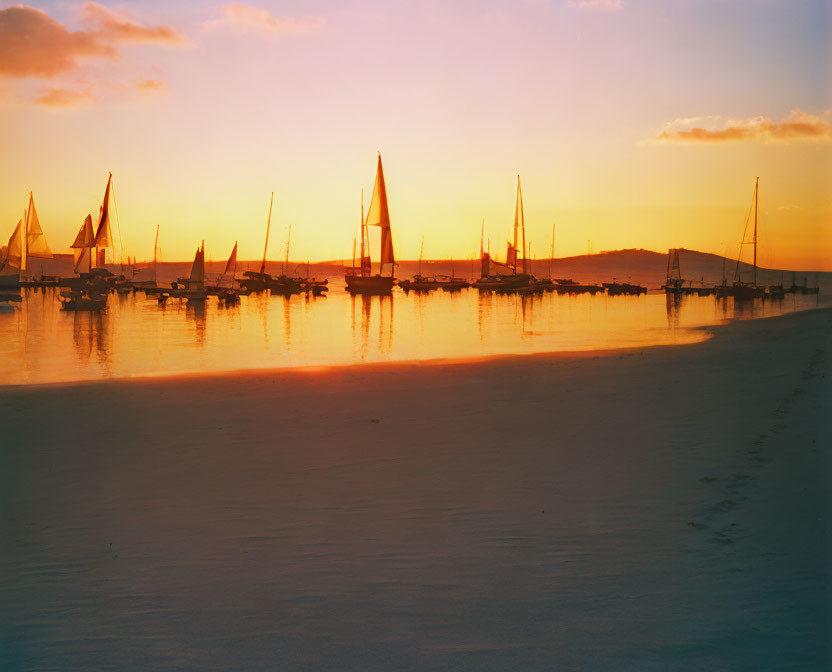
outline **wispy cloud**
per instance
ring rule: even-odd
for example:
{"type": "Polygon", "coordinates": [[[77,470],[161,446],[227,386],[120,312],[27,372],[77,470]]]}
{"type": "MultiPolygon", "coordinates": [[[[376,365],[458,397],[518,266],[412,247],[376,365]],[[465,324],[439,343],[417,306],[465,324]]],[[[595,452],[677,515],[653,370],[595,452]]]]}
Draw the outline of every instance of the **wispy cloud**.
{"type": "Polygon", "coordinates": [[[133,22],[131,14],[124,12],[115,12],[95,2],[86,2],[82,9],[83,22],[88,31],[103,41],[126,42],[176,43],[183,42],[182,36],[172,28],[167,26],[143,26],[133,22]]]}
{"type": "Polygon", "coordinates": [[[227,26],[241,31],[256,32],[267,34],[299,34],[312,32],[319,29],[322,25],[322,20],[317,18],[297,19],[290,17],[275,17],[268,10],[242,3],[222,5],[222,18],[210,20],[204,24],[206,28],[212,29],[227,26]]]}
{"type": "Polygon", "coordinates": [[[135,82],[136,89],[142,93],[147,94],[166,91],[167,87],[166,83],[157,79],[142,79],[135,82]]]}
{"type": "Polygon", "coordinates": [[[580,9],[591,9],[613,11],[619,11],[624,9],[624,5],[623,0],[568,0],[567,5],[570,7],[580,9]]]}
{"type": "Polygon", "coordinates": [[[54,108],[64,108],[73,107],[96,102],[96,97],[89,89],[79,90],[75,90],[63,88],[48,88],[42,88],[37,98],[34,99],[34,103],[40,106],[54,108]]]}
{"type": "Polygon", "coordinates": [[[652,140],[661,143],[689,143],[712,144],[726,142],[744,142],[785,143],[806,142],[823,143],[832,142],[832,110],[827,110],[821,115],[816,115],[795,109],[778,122],[763,116],[737,120],[726,120],[718,116],[679,118],[665,125],[652,140]]]}

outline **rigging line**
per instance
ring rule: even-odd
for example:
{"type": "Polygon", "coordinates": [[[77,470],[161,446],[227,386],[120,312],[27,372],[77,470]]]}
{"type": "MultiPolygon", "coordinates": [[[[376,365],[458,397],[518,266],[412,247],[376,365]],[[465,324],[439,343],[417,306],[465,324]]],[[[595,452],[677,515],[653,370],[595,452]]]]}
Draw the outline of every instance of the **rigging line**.
{"type": "MultiPolygon", "coordinates": [[[[740,274],[739,270],[743,247],[746,243],[745,240],[751,216],[754,206],[754,198],[752,194],[752,200],[747,213],[743,234],[740,245],[734,276],[734,281],[736,282],[740,280],[740,274]]],[[[755,190],[756,192],[756,185],[755,190]]]]}
{"type": "Polygon", "coordinates": [[[120,221],[118,213],[117,201],[114,186],[115,185],[111,184],[111,188],[113,195],[114,206],[116,214],[117,226],[119,234],[120,244],[120,261],[123,265],[124,252],[123,247],[123,240],[121,231],[120,226],[120,221]]]}

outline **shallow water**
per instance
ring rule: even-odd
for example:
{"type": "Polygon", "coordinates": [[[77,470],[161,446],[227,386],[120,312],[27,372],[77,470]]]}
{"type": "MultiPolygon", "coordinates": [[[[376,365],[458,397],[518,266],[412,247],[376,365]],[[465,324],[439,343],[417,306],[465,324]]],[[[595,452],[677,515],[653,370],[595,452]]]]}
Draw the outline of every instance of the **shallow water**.
{"type": "Polygon", "coordinates": [[[109,297],[106,310],[99,314],[62,312],[55,290],[26,290],[17,310],[0,316],[0,341],[4,354],[0,361],[0,384],[47,383],[111,378],[290,367],[346,365],[370,362],[466,358],[508,354],[599,349],[696,342],[706,337],[697,327],[716,324],[728,319],[761,317],[814,307],[824,300],[816,296],[789,295],[784,300],[743,303],[692,296],[673,301],[662,293],[630,297],[547,295],[529,297],[482,294],[472,288],[455,293],[407,294],[397,290],[390,297],[351,297],[336,281],[327,297],[251,295],[234,308],[221,307],[214,297],[199,307],[172,298],[165,307],[142,294],[109,297]]]}

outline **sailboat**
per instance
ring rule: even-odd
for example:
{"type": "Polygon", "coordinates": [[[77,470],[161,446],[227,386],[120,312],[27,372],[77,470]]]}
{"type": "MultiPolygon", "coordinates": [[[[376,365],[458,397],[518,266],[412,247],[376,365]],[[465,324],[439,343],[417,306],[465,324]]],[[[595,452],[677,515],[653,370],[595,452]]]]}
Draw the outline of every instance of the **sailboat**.
{"type": "Polygon", "coordinates": [[[433,278],[422,275],[422,268],[424,241],[423,235],[420,250],[418,271],[411,280],[404,280],[399,282],[400,287],[405,291],[409,291],[426,292],[438,289],[439,285],[439,281],[434,276],[433,278]]]}
{"type": "Polygon", "coordinates": [[[266,273],[266,261],[270,229],[274,192],[271,192],[270,203],[267,220],[267,225],[265,241],[263,258],[258,272],[248,270],[243,273],[243,278],[238,281],[241,287],[250,293],[255,292],[264,291],[267,287],[271,279],[270,275],[266,273]]]}
{"type": "Polygon", "coordinates": [[[668,293],[681,294],[684,286],[684,281],[681,276],[679,249],[670,249],[668,252],[666,275],[666,283],[662,288],[668,293]]]}
{"type": "Polygon", "coordinates": [[[8,288],[15,289],[22,285],[56,284],[55,280],[51,278],[46,283],[42,273],[40,281],[33,281],[28,274],[28,258],[53,258],[40,224],[35,207],[31,191],[29,203],[10,238],[5,259],[0,260],[0,288],[8,288]]]}
{"type": "Polygon", "coordinates": [[[374,189],[369,210],[365,219],[363,215],[363,198],[362,204],[361,239],[361,259],[358,273],[354,267],[351,273],[345,274],[346,290],[354,294],[389,294],[395,282],[394,274],[395,262],[386,190],[381,157],[379,153],[374,189]],[[369,239],[367,226],[379,226],[381,230],[379,272],[375,275],[372,274],[372,264],[368,246],[369,239]],[[383,274],[385,265],[390,265],[390,276],[383,274]]]}
{"type": "Polygon", "coordinates": [[[234,288],[234,283],[236,278],[237,254],[238,244],[236,240],[233,248],[217,286],[217,295],[220,301],[224,301],[226,305],[238,304],[240,300],[240,292],[234,288]],[[231,275],[228,287],[223,287],[221,282],[229,275],[229,271],[231,275]]]}
{"type": "Polygon", "coordinates": [[[473,286],[484,291],[515,292],[534,283],[534,279],[528,272],[528,266],[526,252],[525,229],[522,193],[520,179],[518,174],[517,183],[514,224],[513,229],[513,242],[507,242],[506,263],[500,263],[491,258],[489,253],[483,253],[481,240],[481,252],[482,272],[481,277],[473,286]],[[499,273],[492,275],[490,271],[491,264],[504,268],[511,273],[499,273]],[[518,243],[522,243],[523,250],[522,265],[518,274],[518,243]]]}
{"type": "Polygon", "coordinates": [[[740,246],[740,252],[738,256],[734,273],[734,280],[732,285],[722,285],[717,290],[717,296],[732,296],[736,299],[748,299],[761,298],[765,296],[765,286],[757,286],[757,257],[758,235],[758,202],[759,178],[757,176],[752,199],[753,207],[753,235],[750,241],[746,241],[746,234],[749,222],[747,218],[740,246]],[[742,279],[740,268],[743,246],[749,244],[753,246],[753,259],[751,281],[746,283],[742,279]]]}
{"type": "Polygon", "coordinates": [[[289,226],[284,263],[283,261],[282,271],[280,276],[270,278],[267,283],[271,293],[285,296],[302,293],[304,287],[303,280],[296,277],[292,277],[287,274],[289,260],[291,237],[291,225],[289,226]]]}
{"type": "Polygon", "coordinates": [[[202,241],[201,247],[197,248],[191,270],[188,278],[178,278],[174,285],[171,295],[180,298],[185,298],[191,301],[203,301],[207,299],[207,293],[205,285],[204,250],[204,241],[202,241]]]}

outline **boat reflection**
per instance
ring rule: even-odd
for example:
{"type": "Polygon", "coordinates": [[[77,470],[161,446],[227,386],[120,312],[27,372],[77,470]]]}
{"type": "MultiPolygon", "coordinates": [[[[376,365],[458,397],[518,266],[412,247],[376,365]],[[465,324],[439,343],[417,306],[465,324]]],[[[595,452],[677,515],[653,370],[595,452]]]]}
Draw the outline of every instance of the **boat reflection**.
{"type": "Polygon", "coordinates": [[[349,294],[352,318],[351,323],[354,351],[360,361],[366,361],[370,351],[370,336],[373,319],[374,303],[378,314],[378,328],[376,346],[377,353],[381,355],[388,354],[392,351],[394,314],[393,309],[394,299],[392,295],[349,294]],[[356,319],[356,313],[359,313],[359,319],[356,319]]]}

